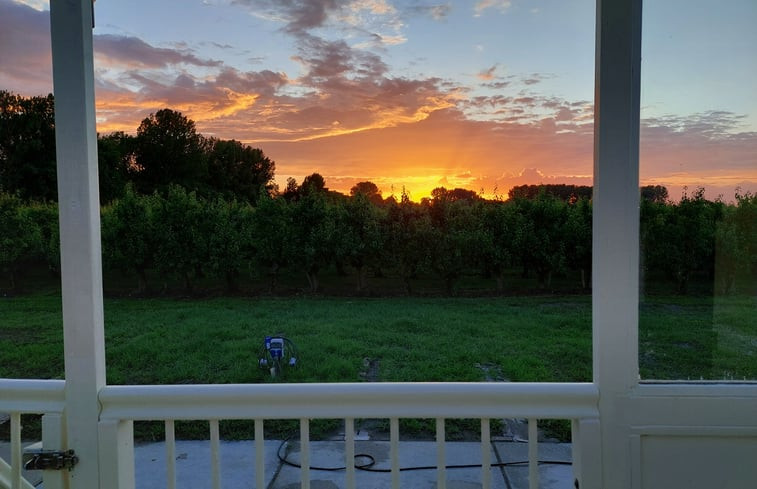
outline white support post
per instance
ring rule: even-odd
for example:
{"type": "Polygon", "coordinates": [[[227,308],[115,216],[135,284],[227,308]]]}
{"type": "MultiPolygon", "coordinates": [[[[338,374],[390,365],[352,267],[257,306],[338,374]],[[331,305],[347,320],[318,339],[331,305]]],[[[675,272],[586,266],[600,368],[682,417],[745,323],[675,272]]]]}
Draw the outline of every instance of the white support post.
{"type": "Polygon", "coordinates": [[[578,482],[578,487],[582,489],[602,489],[602,466],[601,433],[599,419],[595,418],[576,419],[572,422],[573,470],[574,480],[578,482]]]}
{"type": "Polygon", "coordinates": [[[51,0],[51,31],[55,104],[56,146],[60,224],[62,291],[64,332],[66,423],[68,448],[75,450],[80,462],[68,475],[72,488],[99,488],[98,395],[105,382],[104,342],[99,204],[92,34],[92,0],[51,0]]]}
{"type": "Polygon", "coordinates": [[[135,489],[135,476],[133,430],[133,420],[107,420],[99,422],[100,464],[100,488],[135,489]]]}
{"type": "MultiPolygon", "coordinates": [[[[62,450],[67,446],[66,439],[65,416],[57,413],[49,413],[42,416],[42,439],[43,449],[48,450],[62,450]]],[[[68,480],[64,471],[47,470],[42,472],[43,478],[43,484],[46,489],[68,489],[68,480]]]]}
{"type": "Polygon", "coordinates": [[[639,265],[639,173],[638,169],[641,30],[641,0],[597,0],[596,50],[594,182],[593,210],[593,376],[600,393],[599,409],[601,418],[603,473],[602,488],[630,488],[629,448],[627,428],[619,399],[637,384],[638,376],[638,287],[639,265]]]}

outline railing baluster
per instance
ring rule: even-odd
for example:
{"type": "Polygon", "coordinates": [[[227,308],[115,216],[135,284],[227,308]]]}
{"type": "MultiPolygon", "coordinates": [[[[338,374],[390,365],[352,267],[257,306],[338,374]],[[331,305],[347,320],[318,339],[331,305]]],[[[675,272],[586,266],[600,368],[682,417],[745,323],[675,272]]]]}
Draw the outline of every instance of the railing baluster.
{"type": "Polygon", "coordinates": [[[399,418],[390,418],[390,451],[391,473],[391,485],[392,489],[399,489],[400,485],[399,456],[399,418]]]}
{"type": "Polygon", "coordinates": [[[166,460],[167,488],[170,489],[176,489],[176,465],[175,428],[174,420],[165,420],[165,438],[166,460]]]}
{"type": "Polygon", "coordinates": [[[300,446],[301,458],[300,456],[301,474],[301,489],[310,489],[310,460],[309,418],[302,418],[300,421],[300,435],[301,441],[300,446]]]}
{"type": "Polygon", "coordinates": [[[219,422],[216,418],[209,421],[210,427],[211,457],[211,463],[212,485],[212,489],[220,489],[221,486],[220,481],[220,443],[219,422]]]}
{"type": "Polygon", "coordinates": [[[482,489],[491,489],[491,449],[490,426],[490,422],[489,418],[481,418],[481,445],[482,467],[481,482],[482,480],[482,489]]]}
{"type": "Polygon", "coordinates": [[[437,489],[446,489],[446,463],[445,444],[446,440],[445,427],[445,418],[436,418],[436,433],[437,455],[437,489]]]}
{"type": "Polygon", "coordinates": [[[345,431],[344,435],[345,451],[346,483],[347,489],[355,489],[355,455],[354,432],[354,418],[345,418],[345,431]]]}
{"type": "Polygon", "coordinates": [[[10,413],[11,433],[11,489],[21,489],[21,472],[22,456],[21,433],[21,415],[17,412],[10,413]]]}
{"type": "Polygon", "coordinates": [[[260,419],[255,419],[255,461],[256,487],[259,489],[265,489],[265,467],[264,424],[264,420],[260,419]]]}
{"type": "Polygon", "coordinates": [[[539,485],[538,458],[538,423],[536,418],[528,418],[528,443],[529,465],[529,489],[538,489],[539,485]]]}

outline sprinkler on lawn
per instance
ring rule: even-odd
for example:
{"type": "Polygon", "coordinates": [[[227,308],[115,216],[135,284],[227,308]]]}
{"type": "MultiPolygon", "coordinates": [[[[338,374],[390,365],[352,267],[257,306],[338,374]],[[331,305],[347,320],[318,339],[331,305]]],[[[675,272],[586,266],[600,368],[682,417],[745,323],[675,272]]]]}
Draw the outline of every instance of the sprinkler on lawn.
{"type": "Polygon", "coordinates": [[[269,369],[270,374],[274,378],[281,374],[283,367],[296,367],[298,355],[295,344],[290,340],[282,336],[266,336],[263,343],[259,357],[259,367],[269,369]]]}

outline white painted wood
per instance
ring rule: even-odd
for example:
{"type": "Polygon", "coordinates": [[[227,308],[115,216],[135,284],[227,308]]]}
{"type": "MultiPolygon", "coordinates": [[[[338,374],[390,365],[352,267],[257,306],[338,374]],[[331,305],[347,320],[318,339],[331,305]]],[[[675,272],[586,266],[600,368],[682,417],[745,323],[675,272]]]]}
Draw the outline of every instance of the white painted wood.
{"type": "Polygon", "coordinates": [[[345,429],[344,438],[345,448],[346,486],[349,489],[355,489],[355,447],[354,440],[355,436],[354,429],[354,418],[347,418],[344,420],[345,424],[345,429]]]}
{"type": "MultiPolygon", "coordinates": [[[[731,462],[743,454],[744,438],[733,433],[748,433],[757,426],[757,383],[730,384],[678,382],[638,384],[638,268],[639,224],[638,207],[639,81],[641,50],[641,0],[597,0],[597,46],[595,118],[593,340],[594,380],[600,392],[599,405],[601,428],[592,421],[579,423],[581,487],[624,488],[647,489],[653,487],[669,487],[671,474],[688,475],[706,465],[709,474],[722,474],[721,487],[751,487],[755,478],[734,468],[731,462]],[[588,457],[601,455],[603,476],[597,482],[594,469],[587,470],[588,457]],[[601,447],[592,447],[594,435],[586,442],[586,430],[601,433],[601,447]],[[715,453],[701,448],[708,446],[708,440],[719,447],[715,453]],[[696,453],[709,455],[694,459],[696,453]],[[690,452],[693,458],[679,457],[690,452]]],[[[687,480],[673,478],[687,488],[714,487],[706,474],[687,480]]]]}
{"type": "Polygon", "coordinates": [[[300,436],[301,440],[300,445],[301,485],[301,489],[310,489],[310,447],[309,418],[302,418],[300,421],[300,436]]]}
{"type": "Polygon", "coordinates": [[[243,384],[107,386],[100,391],[101,419],[123,419],[144,420],[167,419],[255,419],[344,418],[348,417],[363,418],[423,417],[470,418],[494,417],[568,419],[597,416],[598,390],[591,383],[351,383],[329,384],[308,383],[304,384],[243,384]]]}
{"type": "MultiPolygon", "coordinates": [[[[133,427],[133,420],[104,420],[98,423],[98,433],[100,450],[99,459],[99,488],[135,489],[133,427]]],[[[79,462],[68,474],[75,474],[81,462],[81,456],[79,462]]],[[[73,484],[74,488],[79,487],[73,484]]]]}
{"type": "MultiPolygon", "coordinates": [[[[12,470],[10,465],[9,465],[2,459],[0,459],[0,488],[11,488],[11,474],[12,470]]],[[[21,489],[35,489],[29,482],[22,478],[20,483],[21,485],[21,489]]]]}
{"type": "Polygon", "coordinates": [[[14,489],[34,489],[32,485],[22,477],[21,466],[22,468],[21,416],[21,412],[10,412],[10,465],[0,458],[0,487],[14,489]]]}
{"type": "Polygon", "coordinates": [[[639,265],[639,173],[638,169],[641,30],[641,0],[597,0],[596,42],[594,183],[593,198],[593,378],[600,391],[599,407],[602,419],[603,488],[630,488],[629,445],[627,428],[623,426],[622,413],[618,408],[617,399],[635,386],[638,380],[638,287],[639,265]]]}
{"type": "Polygon", "coordinates": [[[538,420],[530,417],[528,420],[528,453],[529,475],[529,489],[539,489],[539,474],[538,465],[539,461],[538,454],[538,420]]]}
{"type": "Polygon", "coordinates": [[[264,419],[255,419],[255,463],[256,485],[257,488],[261,489],[265,488],[265,468],[264,423],[264,419]]]}
{"type": "Polygon", "coordinates": [[[579,481],[579,487],[583,489],[602,489],[602,468],[601,435],[599,418],[587,418],[573,422],[572,450],[573,462],[573,471],[575,479],[579,481]]]}
{"type": "Polygon", "coordinates": [[[11,462],[11,489],[21,489],[22,477],[21,478],[22,455],[21,432],[21,414],[18,412],[12,412],[10,415],[10,434],[11,462]]]}
{"type": "Polygon", "coordinates": [[[392,489],[399,489],[400,485],[399,444],[399,419],[395,417],[390,419],[390,454],[391,476],[391,485],[392,489]]]}
{"type": "Polygon", "coordinates": [[[74,471],[68,471],[73,489],[92,489],[99,485],[98,392],[105,384],[105,375],[99,202],[92,34],[92,0],[51,0],[50,6],[53,78],[55,101],[56,148],[60,228],[62,290],[66,386],[67,444],[75,450],[80,460],[74,471]]]}
{"type": "Polygon", "coordinates": [[[211,419],[209,422],[210,437],[211,469],[212,489],[220,489],[221,485],[220,478],[220,444],[219,421],[216,419],[211,419]]]}
{"type": "Polygon", "coordinates": [[[65,381],[57,380],[0,379],[0,412],[43,413],[63,413],[65,400],[65,381]]]}
{"type": "Polygon", "coordinates": [[[482,489],[491,489],[491,483],[492,479],[491,474],[491,452],[490,419],[488,418],[481,418],[481,445],[482,467],[482,473],[481,477],[482,483],[482,489]]]}
{"type": "MultiPolygon", "coordinates": [[[[43,415],[41,423],[42,427],[42,441],[43,449],[50,450],[61,450],[67,445],[65,438],[66,434],[65,423],[65,417],[60,413],[49,413],[43,415]]],[[[43,486],[47,489],[68,489],[68,478],[64,471],[43,471],[43,486]]]]}
{"type": "Polygon", "coordinates": [[[175,424],[174,420],[165,420],[165,438],[166,460],[167,489],[176,489],[176,455],[175,432],[175,424]]]}
{"type": "Polygon", "coordinates": [[[445,418],[436,418],[436,429],[437,463],[437,489],[446,489],[446,455],[445,448],[446,444],[445,423],[445,418]]]}

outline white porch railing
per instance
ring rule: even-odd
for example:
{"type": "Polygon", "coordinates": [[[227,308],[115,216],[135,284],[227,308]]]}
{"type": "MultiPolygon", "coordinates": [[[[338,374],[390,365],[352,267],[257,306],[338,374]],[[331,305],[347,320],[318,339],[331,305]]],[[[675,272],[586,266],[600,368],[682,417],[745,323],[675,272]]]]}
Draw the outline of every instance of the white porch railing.
{"type": "MultiPolygon", "coordinates": [[[[491,487],[491,470],[489,428],[490,419],[525,418],[529,420],[529,486],[533,489],[539,488],[536,431],[536,419],[567,419],[573,422],[573,473],[583,488],[593,487],[600,474],[598,404],[598,390],[593,384],[575,383],[349,383],[345,384],[254,384],[107,386],[100,391],[101,412],[99,422],[101,475],[106,474],[105,486],[123,489],[134,487],[133,421],[164,420],[166,429],[166,470],[169,489],[176,488],[174,420],[208,420],[210,429],[212,487],[220,489],[219,420],[255,420],[255,487],[265,487],[263,426],[265,420],[300,419],[301,453],[301,487],[310,488],[309,421],[313,419],[345,419],[345,487],[356,488],[354,461],[354,419],[359,418],[390,419],[391,488],[399,488],[399,420],[403,418],[436,418],[437,468],[438,487],[445,488],[444,419],[481,419],[481,483],[484,488],[491,487]]],[[[60,413],[63,405],[63,381],[0,381],[0,411],[15,413],[60,413]]],[[[14,449],[11,464],[14,469],[13,489],[22,488],[16,468],[20,471],[20,428],[12,430],[14,449]]]]}
{"type": "Polygon", "coordinates": [[[57,444],[61,441],[54,438],[61,434],[60,424],[64,407],[64,394],[65,382],[61,380],[30,380],[0,379],[0,412],[10,414],[10,446],[11,458],[10,463],[0,459],[0,488],[23,489],[33,489],[32,485],[22,477],[22,434],[21,414],[43,414],[43,434],[46,430],[48,446],[60,448],[57,444]]]}

